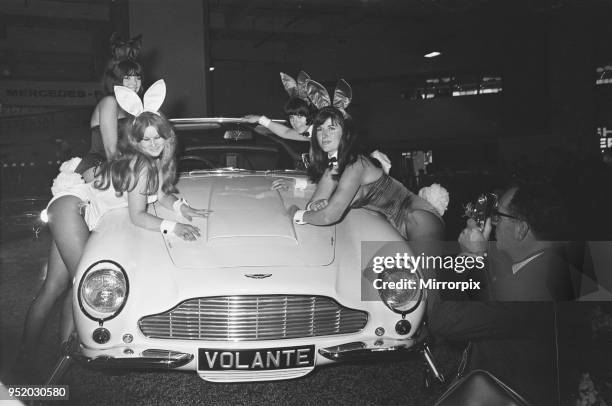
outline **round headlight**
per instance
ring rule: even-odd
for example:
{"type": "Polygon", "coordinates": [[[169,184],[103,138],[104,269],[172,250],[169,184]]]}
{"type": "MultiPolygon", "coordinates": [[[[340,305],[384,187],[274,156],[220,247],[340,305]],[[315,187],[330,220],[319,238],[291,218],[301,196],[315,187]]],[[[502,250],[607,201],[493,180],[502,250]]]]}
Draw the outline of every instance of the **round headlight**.
{"type": "Polygon", "coordinates": [[[392,310],[399,313],[407,313],[413,310],[418,304],[421,298],[421,288],[419,284],[420,279],[417,272],[410,272],[409,270],[387,269],[381,273],[380,277],[382,281],[382,289],[378,290],[382,301],[392,310]]]}
{"type": "Polygon", "coordinates": [[[127,277],[123,269],[116,263],[109,261],[101,261],[91,266],[85,273],[81,281],[79,289],[79,300],[82,310],[91,318],[98,320],[106,320],[112,318],[122,309],[128,294],[128,286],[127,277]]]}

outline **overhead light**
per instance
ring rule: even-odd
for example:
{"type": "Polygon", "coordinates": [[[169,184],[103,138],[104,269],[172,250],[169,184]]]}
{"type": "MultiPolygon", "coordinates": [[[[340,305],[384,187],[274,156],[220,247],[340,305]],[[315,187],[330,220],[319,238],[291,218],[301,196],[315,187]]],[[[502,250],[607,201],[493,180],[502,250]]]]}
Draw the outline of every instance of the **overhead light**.
{"type": "Polygon", "coordinates": [[[436,51],[431,52],[424,55],[425,58],[431,58],[441,55],[441,53],[436,51]]]}
{"type": "Polygon", "coordinates": [[[214,71],[215,69],[215,67],[214,66],[210,66],[209,69],[209,71],[214,71]]]}

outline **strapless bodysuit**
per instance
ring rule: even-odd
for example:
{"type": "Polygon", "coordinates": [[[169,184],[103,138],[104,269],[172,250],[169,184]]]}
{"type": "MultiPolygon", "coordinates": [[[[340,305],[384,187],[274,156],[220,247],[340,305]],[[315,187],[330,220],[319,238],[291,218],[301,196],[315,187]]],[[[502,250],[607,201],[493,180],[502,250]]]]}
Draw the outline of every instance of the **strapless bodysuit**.
{"type": "Polygon", "coordinates": [[[350,207],[355,208],[363,208],[383,214],[387,219],[405,239],[408,239],[410,223],[407,219],[407,215],[416,210],[423,210],[432,213],[443,222],[442,218],[433,206],[427,201],[409,190],[398,181],[384,173],[379,179],[371,183],[360,186],[357,196],[350,207]]]}
{"type": "MultiPolygon", "coordinates": [[[[91,128],[91,144],[90,149],[83,157],[80,164],[75,170],[76,173],[82,174],[89,169],[96,167],[103,163],[107,159],[101,134],[100,125],[91,128]]],[[[124,135],[122,135],[125,130],[125,126],[128,118],[125,117],[118,119],[118,139],[124,135]]]]}

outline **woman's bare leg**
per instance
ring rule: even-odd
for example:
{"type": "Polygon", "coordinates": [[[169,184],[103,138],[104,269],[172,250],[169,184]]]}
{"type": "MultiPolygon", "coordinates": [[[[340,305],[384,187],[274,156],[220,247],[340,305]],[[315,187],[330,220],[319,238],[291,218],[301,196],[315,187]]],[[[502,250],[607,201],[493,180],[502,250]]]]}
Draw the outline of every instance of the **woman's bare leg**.
{"type": "Polygon", "coordinates": [[[53,202],[48,209],[49,224],[51,233],[56,244],[60,255],[72,278],[76,273],[77,267],[90,233],[87,225],[81,213],[82,200],[75,196],[65,196],[53,202]]]}
{"type": "MultiPolygon", "coordinates": [[[[68,271],[71,280],[76,273],[78,264],[90,233],[87,225],[81,214],[81,209],[82,201],[78,198],[74,196],[65,196],[52,203],[48,210],[50,229],[59,253],[68,271]]],[[[60,324],[60,338],[62,342],[66,341],[74,329],[74,324],[71,303],[71,286],[69,286],[68,293],[63,304],[62,308],[60,324]]]]}
{"type": "Polygon", "coordinates": [[[63,302],[61,311],[60,324],[60,330],[59,332],[61,343],[67,342],[70,336],[75,329],[74,320],[72,310],[72,288],[69,288],[63,302]]]}
{"type": "Polygon", "coordinates": [[[23,335],[23,355],[33,356],[38,346],[39,341],[49,315],[55,303],[69,285],[70,279],[70,275],[60,256],[56,244],[52,242],[47,268],[47,274],[44,282],[35,298],[31,304],[26,317],[23,335]]]}

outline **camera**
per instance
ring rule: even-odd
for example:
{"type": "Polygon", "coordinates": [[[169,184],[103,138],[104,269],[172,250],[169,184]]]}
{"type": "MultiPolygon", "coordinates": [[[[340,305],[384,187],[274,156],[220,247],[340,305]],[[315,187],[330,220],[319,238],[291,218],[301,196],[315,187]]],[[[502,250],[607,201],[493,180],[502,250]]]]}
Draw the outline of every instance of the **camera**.
{"type": "Polygon", "coordinates": [[[493,193],[483,193],[477,197],[475,201],[467,203],[465,206],[465,216],[472,219],[477,223],[478,227],[482,229],[484,226],[486,219],[491,216],[493,212],[498,206],[498,196],[493,193]]]}

